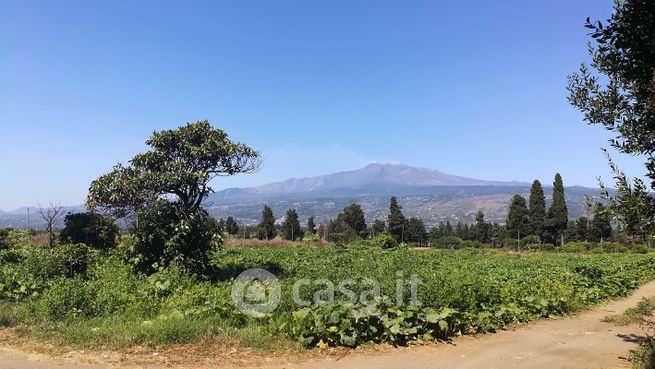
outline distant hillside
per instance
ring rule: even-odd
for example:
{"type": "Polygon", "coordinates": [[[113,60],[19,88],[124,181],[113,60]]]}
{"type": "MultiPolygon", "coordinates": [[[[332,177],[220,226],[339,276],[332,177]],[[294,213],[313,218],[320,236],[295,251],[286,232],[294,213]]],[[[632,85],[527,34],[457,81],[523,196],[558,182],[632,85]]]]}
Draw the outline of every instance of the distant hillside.
{"type": "MultiPolygon", "coordinates": [[[[360,169],[313,177],[293,179],[250,188],[235,188],[219,191],[210,195],[204,205],[214,217],[234,216],[240,224],[256,224],[259,220],[264,203],[271,206],[277,219],[281,219],[289,208],[296,208],[303,223],[312,215],[319,220],[335,217],[344,207],[352,203],[359,203],[363,208],[368,222],[386,217],[390,196],[397,196],[406,217],[420,217],[428,225],[434,225],[442,221],[461,222],[474,222],[477,210],[483,210],[488,221],[504,223],[507,213],[507,207],[513,194],[529,195],[530,183],[511,181],[488,181],[452,175],[431,169],[413,167],[402,164],[383,164],[375,163],[360,169]]],[[[598,198],[598,189],[579,187],[567,187],[565,191],[570,217],[574,218],[583,214],[585,194],[598,198]]],[[[24,227],[27,222],[27,209],[23,208],[12,212],[0,212],[0,227],[24,227]]],[[[35,208],[31,208],[30,222],[33,227],[42,228],[42,223],[35,208]]],[[[546,184],[544,190],[549,202],[552,188],[546,184]]],[[[69,211],[83,211],[82,207],[70,207],[69,211]]]]}

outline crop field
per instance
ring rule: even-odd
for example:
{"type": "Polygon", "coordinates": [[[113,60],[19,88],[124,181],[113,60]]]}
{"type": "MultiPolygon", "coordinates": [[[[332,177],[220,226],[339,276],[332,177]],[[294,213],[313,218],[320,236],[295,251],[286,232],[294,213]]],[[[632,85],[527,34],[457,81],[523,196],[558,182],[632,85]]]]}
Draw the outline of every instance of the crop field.
{"type": "Polygon", "coordinates": [[[283,341],[308,347],[355,346],[368,342],[404,345],[411,341],[430,341],[444,339],[459,333],[468,334],[501,329],[509,324],[573,313],[608,299],[626,295],[641,284],[655,277],[655,256],[651,254],[611,254],[583,255],[548,253],[512,254],[486,250],[438,250],[420,251],[405,249],[389,251],[373,247],[323,248],[284,247],[250,247],[224,248],[213,255],[214,273],[204,281],[181,274],[170,268],[146,277],[137,275],[122,261],[120,249],[104,254],[84,249],[66,252],[65,257],[56,251],[41,248],[16,247],[0,252],[0,325],[14,328],[24,334],[82,347],[126,347],[138,344],[161,346],[221,337],[239,340],[244,345],[262,347],[283,341]],[[254,317],[236,308],[232,296],[233,280],[249,268],[262,268],[277,276],[281,299],[270,314],[254,317]]]}

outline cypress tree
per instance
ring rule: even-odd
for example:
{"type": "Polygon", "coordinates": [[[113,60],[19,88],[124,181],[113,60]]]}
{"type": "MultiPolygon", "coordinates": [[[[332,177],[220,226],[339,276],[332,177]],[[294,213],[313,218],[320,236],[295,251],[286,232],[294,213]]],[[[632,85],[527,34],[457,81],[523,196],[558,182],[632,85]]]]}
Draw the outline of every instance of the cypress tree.
{"type": "Polygon", "coordinates": [[[387,224],[389,233],[395,238],[397,242],[403,241],[403,234],[405,222],[405,218],[401,210],[401,208],[398,204],[395,196],[390,199],[389,215],[388,213],[387,224]]]}
{"type": "Polygon", "coordinates": [[[560,241],[568,224],[568,211],[565,198],[563,182],[561,175],[557,172],[553,185],[553,198],[551,206],[549,209],[547,217],[547,226],[549,230],[550,239],[555,243],[560,241]]]}
{"type": "Polygon", "coordinates": [[[298,215],[295,209],[289,209],[286,214],[285,220],[282,226],[282,234],[284,239],[293,241],[300,240],[304,237],[304,233],[301,229],[299,221],[298,215]]]}
{"type": "Polygon", "coordinates": [[[315,218],[316,217],[312,216],[308,219],[307,224],[307,226],[310,233],[315,234],[316,234],[317,231],[315,222],[315,218]]]}
{"type": "Polygon", "coordinates": [[[508,237],[515,238],[522,238],[528,235],[529,221],[528,211],[525,198],[522,196],[517,194],[512,198],[509,209],[506,225],[508,233],[508,237]]]}
{"type": "Polygon", "coordinates": [[[265,240],[270,240],[274,238],[276,234],[275,225],[275,220],[272,209],[269,206],[265,205],[262,214],[262,219],[260,223],[257,228],[257,235],[260,240],[267,239],[265,240]]]}
{"type": "Polygon", "coordinates": [[[530,233],[543,238],[544,229],[546,220],[546,202],[544,192],[540,181],[536,180],[535,179],[530,190],[529,201],[530,233]]]}
{"type": "Polygon", "coordinates": [[[225,223],[225,228],[227,233],[231,235],[235,235],[237,234],[239,230],[239,226],[237,224],[235,220],[232,216],[228,216],[228,217],[225,223]]]}
{"type": "Polygon", "coordinates": [[[479,210],[476,216],[476,220],[475,231],[476,234],[475,237],[478,242],[485,243],[487,242],[487,225],[484,220],[484,215],[483,211],[479,210]]]}

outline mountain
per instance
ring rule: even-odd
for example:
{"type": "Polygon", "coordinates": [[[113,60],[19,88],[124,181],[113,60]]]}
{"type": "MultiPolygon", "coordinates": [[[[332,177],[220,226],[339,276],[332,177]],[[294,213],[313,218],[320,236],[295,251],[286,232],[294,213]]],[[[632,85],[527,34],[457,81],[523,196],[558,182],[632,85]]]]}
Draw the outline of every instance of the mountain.
{"type": "Polygon", "coordinates": [[[404,193],[423,192],[428,188],[449,186],[453,187],[472,186],[524,186],[528,183],[488,181],[447,174],[433,169],[413,167],[404,164],[374,163],[357,170],[340,172],[331,174],[297,179],[293,178],[283,181],[250,188],[232,188],[220,191],[211,195],[211,200],[218,202],[234,202],[284,197],[333,196],[356,196],[385,195],[396,192],[404,193]]]}
{"type": "MultiPolygon", "coordinates": [[[[433,169],[412,167],[404,164],[388,164],[374,163],[360,169],[313,177],[287,180],[250,188],[232,188],[216,192],[209,197],[206,206],[211,214],[217,217],[234,216],[241,224],[253,224],[258,223],[264,203],[271,206],[276,216],[281,219],[289,208],[296,208],[302,221],[313,215],[319,220],[335,217],[346,206],[352,203],[361,204],[368,222],[386,217],[390,196],[397,196],[406,217],[419,217],[428,225],[435,225],[442,221],[474,222],[478,210],[484,211],[487,221],[504,223],[507,213],[507,207],[513,194],[529,195],[530,183],[513,181],[490,181],[451,175],[433,169]]],[[[598,198],[598,190],[584,187],[567,187],[565,192],[571,219],[584,214],[585,195],[598,198]]],[[[548,202],[553,188],[545,184],[544,189],[548,202]]]]}
{"type": "MultiPolygon", "coordinates": [[[[295,208],[303,224],[312,215],[319,221],[335,217],[343,208],[352,203],[361,204],[369,224],[372,220],[386,218],[390,197],[396,195],[406,217],[419,217],[429,226],[448,221],[455,223],[459,221],[473,223],[478,210],[483,210],[487,221],[504,223],[507,213],[507,207],[513,194],[529,195],[530,183],[511,181],[490,181],[451,175],[432,169],[412,167],[404,164],[388,164],[374,163],[357,170],[341,172],[313,177],[287,180],[250,188],[230,188],[211,194],[203,204],[214,217],[234,216],[240,224],[255,224],[259,221],[264,203],[271,206],[276,217],[280,220],[289,208],[295,208]]],[[[566,187],[565,192],[571,220],[585,213],[585,195],[598,198],[598,189],[579,187],[566,187]]],[[[24,227],[27,222],[27,208],[22,208],[12,212],[0,212],[0,227],[24,227]]],[[[30,225],[39,228],[43,226],[36,208],[30,208],[30,225]]],[[[549,203],[553,187],[545,183],[544,190],[549,203]]],[[[83,207],[70,207],[69,211],[83,211],[83,207]]]]}

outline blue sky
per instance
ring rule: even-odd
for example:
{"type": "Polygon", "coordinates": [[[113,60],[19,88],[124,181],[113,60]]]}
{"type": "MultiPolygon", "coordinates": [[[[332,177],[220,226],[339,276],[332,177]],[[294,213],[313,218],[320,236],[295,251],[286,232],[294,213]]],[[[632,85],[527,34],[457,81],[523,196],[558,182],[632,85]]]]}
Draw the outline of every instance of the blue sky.
{"type": "MultiPolygon", "coordinates": [[[[608,168],[600,150],[610,135],[600,127],[583,125],[580,114],[566,103],[566,77],[586,58],[587,31],[582,27],[586,16],[605,19],[611,13],[611,0],[403,1],[313,0],[291,1],[58,1],[0,1],[0,210],[56,202],[63,204],[81,204],[90,181],[145,149],[144,141],[153,130],[174,128],[186,122],[205,119],[264,153],[264,165],[260,173],[220,179],[215,188],[252,185],[361,167],[372,161],[397,161],[483,179],[528,181],[537,178],[548,184],[557,170],[562,173],[566,185],[595,186],[598,174],[609,180],[608,168]]],[[[616,155],[617,162],[631,175],[643,174],[642,160],[616,155]]]]}

